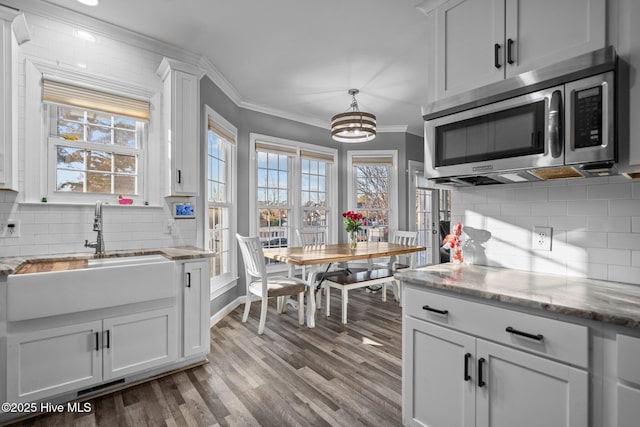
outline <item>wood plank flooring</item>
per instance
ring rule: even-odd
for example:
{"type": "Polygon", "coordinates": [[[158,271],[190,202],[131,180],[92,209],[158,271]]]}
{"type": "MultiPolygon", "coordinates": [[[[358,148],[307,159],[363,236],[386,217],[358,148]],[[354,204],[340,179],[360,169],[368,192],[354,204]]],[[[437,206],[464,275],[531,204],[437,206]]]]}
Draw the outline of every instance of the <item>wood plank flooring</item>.
{"type": "Polygon", "coordinates": [[[277,315],[275,307],[275,299],[271,301],[264,335],[257,335],[259,304],[253,303],[250,319],[246,324],[241,324],[242,305],[211,329],[211,350],[208,357],[210,363],[91,400],[93,410],[89,413],[44,415],[17,423],[12,426],[180,426],[401,426],[401,309],[391,298],[383,304],[380,294],[369,294],[362,289],[349,292],[349,317],[347,326],[340,323],[340,296],[332,295],[333,315],[327,319],[319,309],[316,329],[297,326],[297,311],[290,307],[285,314],[277,315]]]}

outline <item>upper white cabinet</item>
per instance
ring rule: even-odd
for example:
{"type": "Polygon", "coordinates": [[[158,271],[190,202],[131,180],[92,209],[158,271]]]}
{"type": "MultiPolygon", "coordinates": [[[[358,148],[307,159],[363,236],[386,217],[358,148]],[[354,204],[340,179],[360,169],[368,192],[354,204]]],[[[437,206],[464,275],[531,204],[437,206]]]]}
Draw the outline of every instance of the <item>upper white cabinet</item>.
{"type": "Polygon", "coordinates": [[[14,153],[13,132],[13,126],[12,105],[13,101],[12,90],[12,45],[14,44],[11,27],[12,21],[18,12],[0,6],[0,189],[6,189],[17,190],[17,174],[16,159],[17,153],[14,153]]]}
{"type": "Polygon", "coordinates": [[[436,20],[436,62],[435,66],[436,98],[441,99],[532,70],[575,56],[604,47],[606,43],[606,0],[448,0],[435,10],[436,20]]]}
{"type": "Polygon", "coordinates": [[[194,196],[198,195],[199,157],[199,90],[200,70],[188,64],[166,58],[164,58],[157,71],[163,81],[162,110],[163,143],[168,154],[169,163],[167,177],[169,181],[167,185],[168,196],[194,196]]]}

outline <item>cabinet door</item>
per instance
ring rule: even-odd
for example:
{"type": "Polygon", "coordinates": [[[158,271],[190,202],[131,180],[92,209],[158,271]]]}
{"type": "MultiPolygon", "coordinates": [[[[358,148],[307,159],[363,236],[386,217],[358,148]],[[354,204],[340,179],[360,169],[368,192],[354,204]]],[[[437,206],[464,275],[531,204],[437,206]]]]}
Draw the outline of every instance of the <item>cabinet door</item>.
{"type": "Polygon", "coordinates": [[[575,368],[526,353],[478,339],[476,347],[478,360],[483,359],[482,368],[482,380],[486,383],[481,388],[478,383],[477,398],[477,427],[528,427],[551,426],[583,427],[588,425],[588,371],[575,368]]]}
{"type": "Polygon", "coordinates": [[[9,402],[33,401],[73,390],[84,388],[101,381],[102,355],[99,336],[103,322],[95,321],[86,323],[44,330],[25,334],[11,335],[7,336],[7,398],[9,402]]]}
{"type": "Polygon", "coordinates": [[[606,37],[606,0],[506,0],[506,42],[508,51],[510,45],[512,64],[508,63],[506,69],[506,76],[510,77],[551,64],[575,56],[605,47],[606,37]]]}
{"type": "Polygon", "coordinates": [[[210,316],[209,293],[209,261],[189,262],[184,264],[183,289],[184,287],[183,312],[183,356],[187,357],[202,353],[204,354],[208,353],[210,338],[209,331],[210,316]]]}
{"type": "Polygon", "coordinates": [[[404,317],[403,382],[403,421],[406,426],[428,426],[433,427],[446,426],[475,427],[475,372],[474,367],[475,339],[470,336],[408,317],[404,317]],[[465,362],[467,366],[468,377],[465,377],[465,362]]]}
{"type": "Polygon", "coordinates": [[[172,115],[172,133],[171,137],[172,151],[172,195],[196,196],[198,192],[198,169],[199,162],[198,149],[199,145],[198,130],[198,79],[195,75],[176,70],[171,75],[172,90],[172,103],[171,107],[172,115]]]}
{"type": "Polygon", "coordinates": [[[107,319],[103,320],[103,336],[104,380],[116,378],[173,362],[177,359],[177,351],[176,322],[175,307],[107,319]]]}
{"type": "Polygon", "coordinates": [[[436,75],[437,97],[440,99],[503,79],[505,67],[504,58],[504,0],[449,0],[437,8],[436,15],[436,75]],[[499,45],[496,59],[495,44],[499,45]]]}

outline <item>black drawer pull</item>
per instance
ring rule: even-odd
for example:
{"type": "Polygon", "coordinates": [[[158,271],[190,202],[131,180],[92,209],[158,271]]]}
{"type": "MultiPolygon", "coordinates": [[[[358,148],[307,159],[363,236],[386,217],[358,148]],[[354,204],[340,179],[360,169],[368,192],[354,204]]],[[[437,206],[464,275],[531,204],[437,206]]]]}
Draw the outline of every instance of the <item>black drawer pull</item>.
{"type": "Polygon", "coordinates": [[[109,349],[110,347],[110,330],[107,330],[106,333],[106,348],[109,349]]]}
{"type": "Polygon", "coordinates": [[[514,329],[514,328],[510,326],[506,328],[506,332],[517,335],[532,339],[537,341],[541,341],[543,340],[543,336],[542,334],[538,334],[536,335],[514,329]]]}
{"type": "Polygon", "coordinates": [[[487,384],[486,383],[483,379],[483,367],[486,361],[483,357],[478,360],[478,387],[483,387],[487,384]]]}
{"type": "Polygon", "coordinates": [[[514,64],[513,55],[512,57],[513,50],[514,40],[513,40],[509,38],[507,42],[507,61],[510,65],[514,64]]]}
{"type": "Polygon", "coordinates": [[[466,353],[464,356],[464,380],[465,382],[470,380],[471,378],[471,376],[469,374],[469,361],[472,355],[470,354],[472,353],[466,353]]]}
{"type": "Polygon", "coordinates": [[[187,287],[190,288],[191,286],[191,274],[189,271],[187,274],[186,272],[187,278],[187,287]]]}
{"type": "Polygon", "coordinates": [[[448,314],[448,310],[441,310],[433,308],[427,305],[424,305],[422,308],[427,311],[430,311],[439,314],[443,315],[447,315],[448,314]]]}
{"type": "Polygon", "coordinates": [[[95,332],[95,350],[98,351],[99,351],[99,333],[97,332],[95,332]]]}

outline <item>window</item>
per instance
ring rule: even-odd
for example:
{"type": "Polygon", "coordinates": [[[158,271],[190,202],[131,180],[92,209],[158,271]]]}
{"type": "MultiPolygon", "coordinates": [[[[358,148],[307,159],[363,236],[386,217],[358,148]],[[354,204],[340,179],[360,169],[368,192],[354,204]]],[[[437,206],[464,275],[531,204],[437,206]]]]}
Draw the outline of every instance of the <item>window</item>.
{"type": "Polygon", "coordinates": [[[348,159],[351,169],[349,177],[349,209],[361,213],[364,217],[365,230],[360,238],[376,241],[389,241],[389,231],[397,228],[397,181],[396,152],[380,151],[348,151],[348,159]]]}
{"type": "Polygon", "coordinates": [[[206,163],[207,213],[208,219],[206,227],[208,247],[215,254],[211,259],[210,273],[212,281],[212,292],[228,289],[224,285],[233,284],[235,279],[235,247],[236,218],[235,203],[236,198],[235,181],[236,159],[236,129],[223,118],[207,106],[207,122],[206,126],[207,144],[206,163]]]}
{"type": "Polygon", "coordinates": [[[149,103],[54,81],[44,80],[42,98],[48,130],[47,154],[49,167],[48,194],[77,193],[109,194],[133,197],[142,195],[142,171],[144,163],[146,129],[149,117],[149,103]]]}
{"type": "Polygon", "coordinates": [[[336,241],[336,235],[331,235],[335,228],[336,219],[330,207],[337,205],[337,171],[334,166],[337,150],[278,138],[251,134],[253,152],[254,168],[252,172],[252,191],[256,193],[252,199],[252,227],[251,232],[259,235],[264,247],[283,247],[296,245],[295,229],[325,229],[329,240],[336,241]]]}

